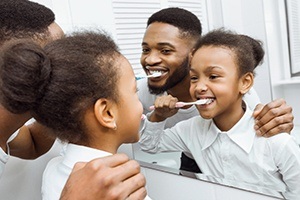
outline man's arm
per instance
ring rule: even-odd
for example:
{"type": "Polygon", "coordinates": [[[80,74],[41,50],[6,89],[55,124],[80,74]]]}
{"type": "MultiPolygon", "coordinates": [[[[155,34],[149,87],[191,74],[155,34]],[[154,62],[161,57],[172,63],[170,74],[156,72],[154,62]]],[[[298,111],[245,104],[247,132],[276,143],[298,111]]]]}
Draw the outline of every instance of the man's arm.
{"type": "Polygon", "coordinates": [[[10,149],[10,154],[17,157],[24,159],[35,159],[49,151],[53,144],[55,140],[55,139],[51,134],[52,131],[48,128],[42,125],[37,122],[33,122],[32,124],[22,126],[19,130],[19,132],[17,136],[8,144],[10,149]]]}
{"type": "Polygon", "coordinates": [[[14,132],[18,130],[21,126],[23,126],[25,122],[29,120],[31,117],[29,113],[18,114],[14,114],[10,112],[1,105],[0,106],[0,146],[3,150],[3,151],[7,152],[7,142],[8,140],[14,132]]]}
{"type": "Polygon", "coordinates": [[[271,136],[278,134],[283,132],[290,133],[294,126],[293,121],[294,117],[292,113],[292,107],[286,104],[285,100],[281,99],[277,99],[269,103],[264,106],[261,104],[257,105],[253,113],[253,115],[255,119],[255,129],[257,134],[260,135],[268,137],[271,136]]]}
{"type": "Polygon", "coordinates": [[[96,159],[86,163],[76,163],[62,192],[60,200],[99,200],[97,199],[106,200],[133,200],[144,199],[147,194],[145,187],[146,182],[144,176],[140,172],[140,167],[137,161],[131,160],[124,154],[114,154],[116,155],[96,159]]]}

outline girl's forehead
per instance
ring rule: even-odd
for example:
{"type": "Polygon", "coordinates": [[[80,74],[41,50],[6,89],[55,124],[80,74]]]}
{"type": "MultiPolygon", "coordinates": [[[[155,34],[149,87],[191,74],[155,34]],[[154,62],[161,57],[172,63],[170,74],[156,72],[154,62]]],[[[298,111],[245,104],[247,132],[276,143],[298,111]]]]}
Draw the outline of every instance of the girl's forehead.
{"type": "Polygon", "coordinates": [[[196,50],[192,57],[192,59],[198,56],[209,57],[215,57],[217,58],[219,56],[215,56],[215,54],[222,55],[226,57],[228,56],[232,59],[235,59],[236,53],[231,49],[225,46],[219,46],[209,45],[205,45],[196,50]]]}
{"type": "Polygon", "coordinates": [[[225,70],[232,70],[233,66],[236,70],[237,64],[235,54],[231,49],[222,47],[214,46],[204,46],[200,48],[194,53],[194,54],[191,60],[191,68],[195,69],[199,67],[210,67],[219,67],[225,70]]]}

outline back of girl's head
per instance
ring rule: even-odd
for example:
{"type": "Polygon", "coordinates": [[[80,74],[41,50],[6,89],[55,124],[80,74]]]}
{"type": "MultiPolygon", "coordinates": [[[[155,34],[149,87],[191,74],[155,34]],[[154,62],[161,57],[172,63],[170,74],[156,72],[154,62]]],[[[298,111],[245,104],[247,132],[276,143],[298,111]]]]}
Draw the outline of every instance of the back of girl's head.
{"type": "Polygon", "coordinates": [[[118,71],[115,61],[120,54],[118,48],[112,39],[105,32],[87,32],[75,33],[68,37],[52,42],[43,49],[37,45],[27,41],[18,41],[10,42],[5,45],[1,53],[0,71],[1,85],[1,101],[6,108],[15,113],[21,113],[26,111],[30,111],[37,121],[53,129],[57,134],[60,139],[74,142],[84,139],[85,127],[83,121],[84,114],[87,109],[92,108],[97,99],[102,98],[107,98],[117,102],[118,100],[116,85],[119,76],[118,71]]]}
{"type": "Polygon", "coordinates": [[[0,3],[0,45],[6,41],[15,38],[27,38],[40,39],[42,40],[48,36],[48,26],[55,21],[55,16],[53,12],[48,8],[40,4],[27,0],[1,0],[0,3]]]}
{"type": "Polygon", "coordinates": [[[245,35],[238,34],[228,30],[222,28],[220,29],[214,30],[208,33],[201,38],[195,45],[193,53],[195,53],[199,49],[204,46],[212,46],[230,49],[234,54],[234,58],[236,63],[239,68],[240,75],[250,72],[254,73],[255,68],[262,63],[264,55],[264,50],[263,50],[261,41],[257,40],[245,35]]]}

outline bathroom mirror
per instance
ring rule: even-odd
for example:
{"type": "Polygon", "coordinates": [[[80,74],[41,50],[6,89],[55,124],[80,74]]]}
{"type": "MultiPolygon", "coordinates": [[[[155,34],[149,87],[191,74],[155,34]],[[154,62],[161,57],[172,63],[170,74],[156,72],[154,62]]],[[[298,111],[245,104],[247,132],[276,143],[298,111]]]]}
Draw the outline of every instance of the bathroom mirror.
{"type": "MultiPolygon", "coordinates": [[[[285,8],[285,4],[284,0],[278,1],[276,6],[273,1],[252,1],[251,3],[247,2],[235,1],[241,9],[239,10],[235,10],[238,14],[237,21],[232,19],[234,18],[230,14],[236,5],[232,5],[229,1],[225,0],[216,7],[221,9],[223,14],[222,18],[223,22],[221,23],[216,19],[212,24],[213,24],[209,29],[215,28],[219,26],[224,26],[255,37],[261,39],[267,49],[268,33],[273,32],[279,28],[278,32],[283,31],[282,26],[277,26],[278,22],[284,20],[285,8]],[[269,19],[269,16],[277,18],[269,19]]],[[[215,177],[192,173],[183,171],[179,172],[181,152],[151,154],[141,151],[138,144],[133,144],[134,159],[141,161],[141,165],[145,165],[152,167],[157,170],[164,170],[173,173],[179,173],[182,175],[213,182],[243,189],[257,192],[279,198],[283,198],[280,193],[269,188],[264,188],[254,185],[250,185],[240,182],[231,183],[226,180],[215,177]]],[[[259,72],[257,70],[258,78],[258,82],[269,81],[265,77],[269,77],[267,69],[268,65],[268,59],[273,59],[266,55],[264,66],[260,66],[259,72]],[[260,78],[264,76],[264,79],[260,78]]],[[[265,95],[260,95],[262,102],[269,102],[271,98],[271,87],[258,87],[254,88],[257,89],[259,94],[263,94],[265,95]]],[[[270,85],[269,82],[264,85],[270,85]]],[[[285,37],[284,33],[281,37],[285,37]]],[[[212,25],[209,22],[208,26],[212,25]]],[[[268,49],[265,50],[268,54],[268,49]]],[[[284,39],[287,40],[286,36],[284,39]]],[[[219,1],[214,1],[215,3],[219,1]]],[[[274,38],[273,34],[272,38],[274,38]]]]}

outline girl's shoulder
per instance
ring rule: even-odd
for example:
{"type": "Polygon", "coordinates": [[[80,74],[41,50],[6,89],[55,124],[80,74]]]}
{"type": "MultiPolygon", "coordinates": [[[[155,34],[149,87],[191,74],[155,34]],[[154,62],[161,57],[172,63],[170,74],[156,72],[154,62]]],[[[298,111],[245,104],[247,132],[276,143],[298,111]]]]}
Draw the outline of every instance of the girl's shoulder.
{"type": "Polygon", "coordinates": [[[300,154],[300,150],[299,145],[294,137],[287,133],[281,133],[279,134],[278,134],[268,138],[266,138],[268,144],[274,154],[280,154],[285,151],[287,152],[290,151],[299,151],[300,154]]]}

